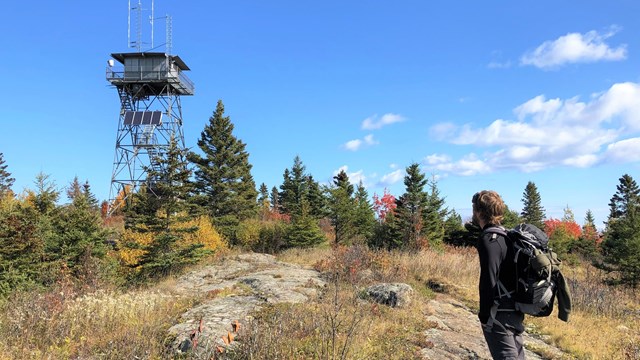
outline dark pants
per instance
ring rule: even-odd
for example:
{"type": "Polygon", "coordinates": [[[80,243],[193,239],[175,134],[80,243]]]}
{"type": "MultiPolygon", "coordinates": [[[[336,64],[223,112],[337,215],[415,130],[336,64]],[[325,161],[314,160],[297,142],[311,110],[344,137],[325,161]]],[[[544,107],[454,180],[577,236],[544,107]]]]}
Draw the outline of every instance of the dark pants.
{"type": "Polygon", "coordinates": [[[499,312],[496,317],[497,321],[504,326],[504,328],[497,323],[492,326],[490,330],[483,326],[483,333],[493,359],[498,360],[520,360],[525,359],[523,336],[522,338],[524,314],[517,312],[499,312]]]}

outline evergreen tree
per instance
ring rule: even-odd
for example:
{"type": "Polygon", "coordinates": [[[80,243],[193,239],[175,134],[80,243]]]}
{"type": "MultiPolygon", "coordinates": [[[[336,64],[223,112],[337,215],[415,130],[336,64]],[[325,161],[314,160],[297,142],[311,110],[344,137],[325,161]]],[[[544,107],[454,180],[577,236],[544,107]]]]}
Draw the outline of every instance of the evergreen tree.
{"type": "Polygon", "coordinates": [[[595,219],[591,210],[589,208],[586,213],[584,222],[583,227],[583,231],[586,231],[587,228],[591,228],[595,229],[596,227],[595,223],[595,219]]]}
{"type": "Polygon", "coordinates": [[[582,227],[582,233],[579,239],[571,247],[570,251],[580,254],[586,259],[596,263],[602,261],[597,260],[599,256],[598,249],[599,234],[595,225],[595,219],[590,209],[586,213],[584,223],[582,227]]]}
{"type": "Polygon", "coordinates": [[[319,183],[315,181],[311,175],[308,175],[306,183],[308,188],[307,194],[307,198],[309,203],[310,209],[310,215],[317,219],[321,219],[327,216],[327,200],[319,183]]]}
{"type": "Polygon", "coordinates": [[[190,204],[187,200],[192,190],[189,180],[191,173],[184,160],[186,154],[183,150],[179,149],[175,140],[171,139],[170,144],[165,157],[158,157],[153,161],[159,165],[157,169],[147,167],[148,183],[145,189],[134,196],[134,202],[142,203],[151,210],[155,210],[155,220],[151,215],[140,218],[147,223],[135,224],[139,227],[144,227],[155,235],[150,245],[142,246],[143,254],[136,265],[140,271],[139,275],[143,278],[159,278],[181,269],[185,266],[195,262],[202,254],[202,244],[185,245],[181,244],[184,233],[196,231],[196,228],[180,227],[179,224],[183,224],[189,220],[190,204]]]}
{"type": "Polygon", "coordinates": [[[251,171],[252,166],[249,162],[249,154],[245,149],[246,145],[233,135],[234,126],[228,116],[224,116],[224,106],[222,101],[218,101],[216,109],[203,131],[197,143],[203,154],[202,156],[192,152],[188,155],[189,160],[195,165],[195,191],[194,202],[202,208],[211,216],[214,223],[227,238],[233,239],[234,230],[240,221],[255,216],[257,212],[257,205],[256,201],[257,193],[251,171]]]}
{"type": "Polygon", "coordinates": [[[269,200],[269,195],[267,185],[264,183],[260,184],[258,201],[259,206],[262,206],[266,201],[268,204],[269,200]]]}
{"type": "Polygon", "coordinates": [[[541,197],[536,186],[533,182],[529,181],[524,191],[522,201],[524,206],[521,215],[524,222],[537,226],[539,228],[544,230],[545,211],[541,204],[541,197]]]}
{"type": "Polygon", "coordinates": [[[35,208],[27,202],[15,199],[11,199],[5,202],[0,201],[0,270],[0,297],[4,297],[14,290],[30,285],[43,282],[44,260],[46,256],[44,239],[40,237],[39,220],[40,216],[35,208]]]}
{"type": "Polygon", "coordinates": [[[368,242],[373,237],[375,224],[375,215],[372,204],[370,202],[368,193],[361,180],[356,188],[355,199],[355,206],[354,223],[356,235],[361,239],[368,242]]]}
{"type": "Polygon", "coordinates": [[[453,209],[449,214],[444,222],[444,237],[443,242],[456,245],[464,245],[464,240],[466,235],[466,231],[463,225],[462,221],[462,217],[453,209]]]}
{"type": "Polygon", "coordinates": [[[271,190],[270,197],[271,207],[272,211],[276,212],[277,213],[281,213],[280,208],[280,203],[278,190],[274,185],[271,190]]]}
{"type": "Polygon", "coordinates": [[[617,271],[620,275],[620,281],[635,288],[640,282],[640,200],[638,186],[631,176],[626,174],[619,179],[620,183],[617,187],[617,191],[610,200],[610,214],[607,223],[607,229],[603,249],[605,260],[611,270],[617,271]]]}
{"type": "Polygon", "coordinates": [[[102,226],[100,214],[94,202],[95,198],[89,191],[88,182],[86,187],[81,185],[76,177],[66,190],[71,203],[61,209],[59,215],[54,222],[55,235],[47,250],[49,254],[57,260],[63,261],[68,269],[77,276],[89,274],[94,267],[94,260],[98,261],[106,255],[107,248],[106,244],[108,233],[102,226]]]}
{"type": "Polygon", "coordinates": [[[335,232],[335,243],[347,243],[355,234],[354,228],[355,218],[355,202],[352,197],[354,185],[350,184],[348,176],[343,169],[337,175],[333,177],[333,187],[328,189],[329,197],[329,210],[331,222],[335,232]]]}
{"type": "Polygon", "coordinates": [[[270,213],[270,207],[271,205],[269,199],[269,194],[267,186],[264,182],[260,186],[259,190],[258,205],[260,209],[260,215],[262,220],[268,220],[270,213]]]}
{"type": "Polygon", "coordinates": [[[640,189],[634,179],[629,174],[624,174],[619,180],[619,185],[617,185],[617,191],[611,199],[609,204],[610,210],[609,220],[623,217],[629,214],[634,209],[629,209],[629,206],[634,206],[637,204],[640,197],[640,189]]]}
{"type": "Polygon", "coordinates": [[[414,163],[406,168],[406,174],[404,178],[405,193],[398,198],[396,204],[396,221],[402,233],[402,239],[403,247],[411,247],[416,248],[421,246],[422,238],[424,233],[423,228],[425,224],[427,207],[429,206],[429,196],[424,189],[428,182],[424,175],[419,168],[419,164],[414,163]]]}
{"type": "Polygon", "coordinates": [[[445,233],[445,220],[450,211],[445,206],[445,200],[440,194],[436,181],[432,179],[429,185],[430,189],[428,196],[428,205],[424,215],[425,226],[423,231],[426,238],[431,246],[440,247],[444,239],[445,233]]]}
{"type": "Polygon", "coordinates": [[[292,215],[292,220],[285,234],[285,240],[288,246],[297,247],[310,247],[318,244],[326,240],[326,239],[316,220],[309,213],[309,206],[305,198],[300,203],[300,212],[296,214],[292,215]]]}
{"type": "Polygon", "coordinates": [[[308,187],[307,186],[307,176],[305,173],[306,168],[303,164],[299,156],[296,155],[291,170],[285,169],[283,176],[283,183],[280,188],[281,190],[279,194],[281,208],[283,213],[291,215],[296,215],[301,213],[301,206],[302,200],[307,198],[308,187]]]}
{"type": "Polygon", "coordinates": [[[514,228],[519,224],[523,222],[520,216],[517,211],[511,210],[506,204],[505,207],[504,216],[502,222],[502,226],[503,226],[508,229],[512,229],[514,228]]]}
{"type": "Polygon", "coordinates": [[[326,199],[320,186],[311,175],[305,173],[306,169],[299,156],[295,156],[293,165],[291,169],[285,169],[283,175],[283,181],[278,195],[280,208],[280,213],[292,216],[301,214],[301,202],[306,201],[309,207],[308,214],[316,219],[323,218],[326,214],[326,199]]]}
{"type": "Polygon", "coordinates": [[[3,153],[0,153],[0,201],[4,195],[9,193],[12,191],[11,188],[15,180],[7,170],[8,165],[5,165],[5,162],[3,153]]]}

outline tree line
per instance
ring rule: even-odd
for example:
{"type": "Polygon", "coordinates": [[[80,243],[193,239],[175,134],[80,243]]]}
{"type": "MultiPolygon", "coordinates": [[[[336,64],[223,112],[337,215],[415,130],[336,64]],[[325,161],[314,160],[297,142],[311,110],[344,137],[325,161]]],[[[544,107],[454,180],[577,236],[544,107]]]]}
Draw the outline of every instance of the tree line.
{"type": "MultiPolygon", "coordinates": [[[[403,193],[397,197],[387,192],[370,195],[362,182],[353,185],[344,169],[337,173],[328,185],[321,184],[308,173],[301,157],[295,156],[291,168],[284,169],[281,184],[270,187],[263,183],[257,187],[253,178],[246,145],[233,134],[234,127],[220,100],[197,142],[197,152],[182,149],[172,140],[167,151],[152,161],[159,166],[147,169],[147,180],[111,218],[105,218],[105,208],[114,204],[99,203],[91,191],[90,185],[75,178],[66,188],[67,203],[60,205],[61,192],[46,174],[38,174],[34,188],[17,195],[11,190],[14,181],[0,152],[0,294],[7,294],[15,289],[28,286],[46,286],[56,281],[62,273],[84,281],[144,282],[178,272],[186,266],[227,246],[236,246],[255,251],[274,253],[290,247],[310,247],[325,243],[346,245],[361,244],[375,249],[417,251],[427,248],[445,250],[445,245],[464,246],[473,245],[480,231],[474,224],[464,223],[455,209],[448,208],[434,178],[428,178],[416,162],[406,167],[403,193]]],[[[582,227],[577,224],[570,208],[566,208],[562,219],[547,218],[536,184],[530,181],[525,187],[522,198],[523,210],[519,213],[507,208],[504,221],[506,228],[522,222],[532,223],[550,234],[552,248],[571,261],[590,261],[615,275],[615,281],[636,287],[640,278],[640,221],[638,217],[640,190],[631,176],[624,174],[610,202],[610,213],[602,233],[597,231],[591,211],[587,211],[582,227]]]]}

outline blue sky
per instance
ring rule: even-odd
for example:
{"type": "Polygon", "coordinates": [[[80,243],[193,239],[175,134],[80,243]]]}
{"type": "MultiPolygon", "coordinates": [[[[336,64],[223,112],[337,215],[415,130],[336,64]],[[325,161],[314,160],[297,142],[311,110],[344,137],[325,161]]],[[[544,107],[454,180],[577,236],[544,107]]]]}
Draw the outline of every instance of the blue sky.
{"type": "MultiPolygon", "coordinates": [[[[281,185],[284,168],[290,168],[297,154],[317,181],[327,182],[342,167],[354,181],[362,180],[371,194],[381,194],[386,186],[394,195],[402,194],[404,169],[416,161],[426,173],[435,177],[448,206],[469,217],[471,196],[480,189],[495,189],[512,209],[520,210],[523,191],[529,180],[537,185],[548,217],[561,217],[565,206],[571,208],[580,224],[588,208],[594,212],[598,225],[607,218],[609,201],[622,174],[627,173],[639,181],[640,136],[640,2],[634,1],[390,1],[237,1],[232,2],[156,0],[156,16],[173,16],[173,51],[192,69],[188,75],[196,84],[196,95],[182,100],[186,146],[193,147],[220,98],[235,126],[235,135],[247,144],[256,184],[281,185]]],[[[62,188],[76,176],[89,181],[99,199],[108,199],[119,108],[117,93],[105,79],[106,62],[114,52],[136,51],[127,47],[127,0],[104,2],[57,1],[7,2],[3,8],[0,66],[3,70],[4,85],[0,90],[2,110],[0,149],[16,181],[14,191],[32,187],[36,173],[45,172],[62,188]]],[[[165,30],[163,20],[156,20],[154,45],[164,43],[165,30]]],[[[150,42],[150,26],[145,21],[142,40],[150,42]]],[[[151,0],[142,3],[150,9],[151,0]]]]}

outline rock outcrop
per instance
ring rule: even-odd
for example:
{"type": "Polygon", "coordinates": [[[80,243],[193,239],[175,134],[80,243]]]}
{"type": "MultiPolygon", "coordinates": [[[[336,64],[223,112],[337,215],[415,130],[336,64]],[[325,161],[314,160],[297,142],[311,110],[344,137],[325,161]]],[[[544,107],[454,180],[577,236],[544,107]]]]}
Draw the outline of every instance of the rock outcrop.
{"type": "MultiPolygon", "coordinates": [[[[208,299],[183,314],[179,323],[169,328],[174,353],[192,353],[197,358],[211,358],[214,352],[228,345],[239,326],[247,323],[253,313],[266,304],[285,302],[294,303],[305,302],[319,292],[326,285],[319,272],[296,265],[279,262],[272,256],[261,254],[245,254],[226,259],[219,264],[211,265],[185,275],[176,282],[174,291],[178,294],[199,294],[208,299]]],[[[483,337],[478,318],[470,309],[447,294],[439,294],[428,302],[430,310],[424,321],[429,323],[429,329],[424,332],[424,348],[419,352],[424,359],[491,359],[483,337]]],[[[375,284],[365,289],[370,301],[375,300],[390,306],[410,306],[413,289],[407,284],[375,284]]],[[[545,354],[545,358],[561,358],[562,352],[535,337],[525,334],[525,347],[545,354]]],[[[527,359],[542,359],[542,357],[527,349],[527,359]]]]}

